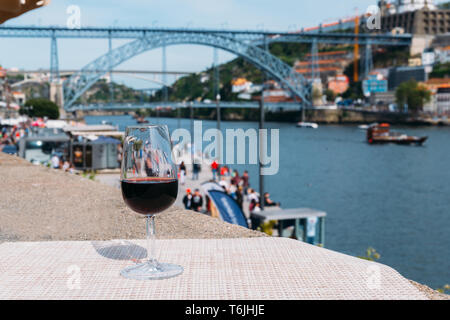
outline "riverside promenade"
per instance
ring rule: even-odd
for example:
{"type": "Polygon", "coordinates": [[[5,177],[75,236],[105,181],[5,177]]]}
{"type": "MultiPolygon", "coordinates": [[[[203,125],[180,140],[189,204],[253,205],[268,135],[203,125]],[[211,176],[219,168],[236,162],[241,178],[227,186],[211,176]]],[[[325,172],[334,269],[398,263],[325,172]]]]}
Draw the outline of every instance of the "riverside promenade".
{"type": "Polygon", "coordinates": [[[393,269],[384,265],[356,258],[293,240],[268,237],[261,233],[225,223],[207,216],[173,207],[156,218],[157,232],[157,255],[160,261],[181,264],[185,270],[181,276],[163,281],[139,281],[124,279],[119,274],[120,270],[146,257],[144,234],[144,220],[127,208],[123,202],[120,189],[56,170],[32,165],[21,159],[0,153],[0,271],[0,299],[264,299],[443,299],[447,297],[406,279],[393,269]]]}

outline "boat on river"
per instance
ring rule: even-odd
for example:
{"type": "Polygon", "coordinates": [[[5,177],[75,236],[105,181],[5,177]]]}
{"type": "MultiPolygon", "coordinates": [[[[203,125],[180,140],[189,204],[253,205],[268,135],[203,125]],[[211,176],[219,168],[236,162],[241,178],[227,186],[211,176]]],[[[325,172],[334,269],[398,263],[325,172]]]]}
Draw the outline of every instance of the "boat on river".
{"type": "Polygon", "coordinates": [[[316,129],[320,126],[316,123],[306,122],[298,122],[297,125],[297,127],[302,128],[309,128],[316,129]]]}
{"type": "Polygon", "coordinates": [[[150,122],[147,120],[143,117],[138,117],[136,120],[138,124],[147,124],[150,122]]]}
{"type": "Polygon", "coordinates": [[[370,126],[367,130],[367,140],[369,144],[381,144],[392,143],[406,145],[416,144],[417,145],[421,145],[429,138],[425,136],[421,137],[413,136],[409,136],[403,133],[395,132],[390,131],[390,125],[386,123],[381,124],[374,124],[370,126]]]}

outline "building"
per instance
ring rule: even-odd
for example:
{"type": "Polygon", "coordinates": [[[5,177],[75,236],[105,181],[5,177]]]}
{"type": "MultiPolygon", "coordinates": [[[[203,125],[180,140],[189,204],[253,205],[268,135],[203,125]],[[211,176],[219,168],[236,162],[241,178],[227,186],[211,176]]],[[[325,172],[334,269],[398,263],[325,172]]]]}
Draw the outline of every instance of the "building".
{"type": "Polygon", "coordinates": [[[422,66],[422,59],[420,58],[412,58],[408,59],[408,66],[411,67],[415,67],[422,66]]]}
{"type": "Polygon", "coordinates": [[[435,49],[435,58],[436,62],[441,64],[450,63],[450,45],[445,47],[435,49]]]}
{"type": "MultiPolygon", "coordinates": [[[[284,89],[280,86],[278,82],[271,80],[264,82],[264,86],[265,88],[263,93],[264,101],[267,102],[271,103],[288,102],[293,102],[294,100],[294,99],[290,91],[284,89]]],[[[297,97],[295,101],[298,101],[297,97]]]]}
{"type": "Polygon", "coordinates": [[[388,91],[388,83],[387,79],[384,78],[382,74],[374,73],[372,73],[368,75],[368,76],[362,83],[362,89],[365,96],[368,97],[372,95],[370,94],[377,93],[384,93],[388,91]]]}
{"type": "Polygon", "coordinates": [[[422,65],[426,66],[430,66],[434,65],[436,61],[436,57],[434,49],[430,48],[426,48],[422,54],[422,65]]]}
{"type": "Polygon", "coordinates": [[[431,93],[431,101],[426,104],[423,111],[435,115],[450,115],[449,102],[450,104],[450,92],[448,92],[450,86],[450,79],[434,78],[436,79],[430,79],[424,83],[423,83],[431,93]]]}
{"type": "Polygon", "coordinates": [[[232,87],[232,91],[233,93],[248,92],[250,89],[253,83],[244,78],[235,78],[237,79],[233,79],[231,83],[232,87]]]}
{"type": "Polygon", "coordinates": [[[444,115],[449,116],[450,114],[450,84],[443,86],[438,89],[436,95],[436,103],[438,115],[444,115]]]}
{"type": "Polygon", "coordinates": [[[342,94],[348,90],[349,86],[349,80],[347,76],[343,74],[332,77],[328,77],[328,89],[332,91],[337,95],[342,94]]]}
{"type": "Polygon", "coordinates": [[[395,5],[397,14],[398,13],[402,13],[416,11],[425,8],[432,10],[436,9],[436,8],[433,3],[433,0],[397,0],[395,5]]]}
{"type": "Polygon", "coordinates": [[[431,0],[399,0],[392,3],[384,1],[379,1],[379,5],[381,9],[381,26],[380,33],[408,33],[413,35],[412,43],[410,51],[411,55],[422,53],[424,49],[430,46],[436,36],[450,33],[450,10],[446,9],[438,9],[431,0]]]}
{"type": "Polygon", "coordinates": [[[429,0],[400,0],[393,4],[389,4],[384,1],[380,1],[381,12],[383,13],[381,19],[381,32],[383,33],[390,32],[397,28],[403,29],[405,33],[424,35],[431,35],[444,34],[450,32],[450,10],[446,10],[438,9],[433,5],[433,1],[429,0]]]}
{"type": "Polygon", "coordinates": [[[370,95],[369,101],[371,105],[376,106],[388,106],[396,103],[396,96],[394,91],[389,91],[385,92],[375,92],[370,95]]]}
{"type": "Polygon", "coordinates": [[[411,80],[415,80],[418,82],[425,82],[427,79],[427,75],[425,71],[425,67],[422,66],[418,67],[397,67],[389,69],[388,84],[388,91],[394,90],[402,83],[411,80]]]}
{"type": "Polygon", "coordinates": [[[24,105],[26,101],[26,97],[24,93],[23,92],[15,91],[11,93],[13,94],[12,95],[14,100],[18,105],[22,106],[24,105]]]}
{"type": "Polygon", "coordinates": [[[297,61],[294,65],[294,69],[298,72],[305,76],[305,78],[312,79],[313,64],[317,63],[315,72],[320,73],[321,79],[325,83],[328,77],[335,77],[342,74],[348,64],[352,62],[353,57],[353,53],[343,50],[341,51],[319,52],[317,55],[317,59],[315,63],[314,63],[312,54],[307,54],[305,61],[297,61]]]}

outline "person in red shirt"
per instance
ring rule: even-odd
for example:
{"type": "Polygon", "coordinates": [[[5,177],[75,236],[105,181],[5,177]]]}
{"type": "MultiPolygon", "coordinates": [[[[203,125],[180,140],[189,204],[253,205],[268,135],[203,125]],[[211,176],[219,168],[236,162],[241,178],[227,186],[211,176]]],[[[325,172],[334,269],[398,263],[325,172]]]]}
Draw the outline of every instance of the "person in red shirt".
{"type": "Polygon", "coordinates": [[[220,175],[223,176],[228,176],[229,172],[229,170],[227,166],[222,166],[220,169],[220,175]]]}
{"type": "Polygon", "coordinates": [[[218,170],[219,166],[217,161],[215,160],[214,160],[211,165],[212,172],[213,176],[213,180],[216,181],[217,179],[218,170]]]}

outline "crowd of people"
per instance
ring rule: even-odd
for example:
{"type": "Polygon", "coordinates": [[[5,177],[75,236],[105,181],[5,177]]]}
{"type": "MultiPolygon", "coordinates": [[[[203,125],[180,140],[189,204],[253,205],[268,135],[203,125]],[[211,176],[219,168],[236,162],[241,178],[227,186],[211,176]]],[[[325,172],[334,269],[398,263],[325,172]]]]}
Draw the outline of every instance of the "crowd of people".
{"type": "Polygon", "coordinates": [[[203,208],[203,198],[201,194],[199,189],[195,189],[193,194],[190,188],[188,188],[187,190],[186,188],[186,193],[183,199],[183,203],[185,207],[186,210],[192,210],[197,212],[201,212],[203,208]]]}
{"type": "Polygon", "coordinates": [[[73,164],[68,159],[64,159],[64,158],[55,153],[54,153],[51,158],[50,160],[51,168],[56,169],[60,169],[64,171],[64,172],[75,173],[75,168],[73,164]]]}
{"type": "MultiPolygon", "coordinates": [[[[17,125],[9,126],[2,126],[0,129],[0,151],[6,150],[6,146],[10,147],[15,146],[16,152],[18,149],[17,147],[20,139],[26,137],[30,134],[32,130],[32,126],[30,121],[27,122],[23,122],[17,125]]],[[[61,156],[56,153],[53,153],[50,159],[50,167],[54,169],[60,169],[66,172],[74,173],[75,169],[73,164],[67,159],[61,156]]]]}
{"type": "MultiPolygon", "coordinates": [[[[249,213],[261,211],[261,199],[260,194],[250,187],[249,180],[250,179],[248,171],[244,171],[242,175],[239,174],[238,170],[231,170],[227,165],[221,166],[215,159],[211,164],[212,181],[216,182],[223,188],[224,192],[234,199],[240,208],[240,209],[244,211],[244,199],[247,199],[249,205],[248,209],[249,213]]],[[[208,211],[209,205],[208,207],[209,200],[208,198],[204,199],[199,189],[195,189],[193,193],[191,189],[187,187],[183,200],[184,207],[188,210],[193,210],[199,212],[203,211],[203,204],[206,204],[206,211],[208,211]]],[[[265,207],[273,207],[280,206],[280,203],[274,201],[270,198],[270,194],[267,191],[263,196],[262,200],[265,207]]],[[[182,162],[179,167],[180,175],[180,184],[185,186],[187,173],[186,165],[182,162]]],[[[192,170],[192,180],[198,180],[198,174],[201,170],[200,165],[194,163],[192,170]]]]}
{"type": "Polygon", "coordinates": [[[8,146],[17,145],[20,139],[29,135],[31,129],[29,123],[24,122],[18,125],[8,126],[2,126],[0,132],[0,151],[2,150],[4,146],[8,146]]]}

